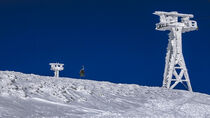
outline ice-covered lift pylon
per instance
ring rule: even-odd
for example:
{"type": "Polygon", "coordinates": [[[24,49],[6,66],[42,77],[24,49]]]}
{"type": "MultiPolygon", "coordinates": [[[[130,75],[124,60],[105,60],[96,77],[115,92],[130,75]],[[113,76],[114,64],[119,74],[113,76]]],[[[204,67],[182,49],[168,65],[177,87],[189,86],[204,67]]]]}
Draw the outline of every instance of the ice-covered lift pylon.
{"type": "Polygon", "coordinates": [[[189,19],[194,17],[193,16],[192,14],[183,14],[173,11],[175,12],[167,12],[159,11],[155,11],[154,14],[160,16],[160,22],[156,24],[156,30],[164,31],[168,30],[170,31],[169,36],[169,41],[167,49],[167,52],[165,60],[165,66],[163,82],[163,87],[173,89],[178,83],[182,83],[186,89],[187,88],[190,91],[192,91],[192,89],[189,76],[188,73],[185,63],[182,51],[182,33],[188,32],[191,31],[196,30],[198,29],[196,21],[189,19]]]}

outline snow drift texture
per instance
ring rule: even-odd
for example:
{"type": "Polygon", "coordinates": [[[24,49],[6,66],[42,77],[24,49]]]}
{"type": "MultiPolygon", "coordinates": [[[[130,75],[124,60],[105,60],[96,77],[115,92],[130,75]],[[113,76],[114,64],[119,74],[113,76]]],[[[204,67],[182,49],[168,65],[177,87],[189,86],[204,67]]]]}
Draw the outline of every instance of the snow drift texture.
{"type": "Polygon", "coordinates": [[[210,118],[210,96],[208,95],[178,90],[170,90],[157,87],[147,87],[135,85],[121,84],[115,84],[107,82],[101,82],[67,78],[59,78],[47,77],[30,74],[24,74],[16,72],[0,71],[0,117],[3,118],[70,118],[210,118]]]}

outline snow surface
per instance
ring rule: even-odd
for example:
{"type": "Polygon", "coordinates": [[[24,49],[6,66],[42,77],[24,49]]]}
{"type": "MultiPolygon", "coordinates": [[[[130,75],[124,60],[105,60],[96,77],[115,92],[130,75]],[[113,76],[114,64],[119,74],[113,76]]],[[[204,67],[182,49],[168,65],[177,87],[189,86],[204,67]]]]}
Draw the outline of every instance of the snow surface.
{"type": "Polygon", "coordinates": [[[189,91],[163,89],[158,87],[149,87],[130,84],[116,84],[108,82],[102,82],[68,78],[58,78],[34,75],[35,74],[25,74],[17,72],[4,71],[0,71],[0,118],[210,118],[210,96],[205,94],[188,92],[189,91]]]}

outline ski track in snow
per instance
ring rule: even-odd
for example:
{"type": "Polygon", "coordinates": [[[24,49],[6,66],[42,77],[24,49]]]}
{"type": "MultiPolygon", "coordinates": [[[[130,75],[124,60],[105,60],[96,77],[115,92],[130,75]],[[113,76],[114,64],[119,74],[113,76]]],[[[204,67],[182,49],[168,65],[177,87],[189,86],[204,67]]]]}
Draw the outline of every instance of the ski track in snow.
{"type": "Polygon", "coordinates": [[[56,102],[49,101],[44,99],[36,98],[31,98],[34,100],[47,103],[52,104],[64,106],[69,107],[71,106],[69,105],[56,102]]]}
{"type": "Polygon", "coordinates": [[[132,84],[116,84],[108,82],[102,82],[87,80],[67,78],[57,78],[44,76],[40,76],[32,74],[25,74],[17,72],[5,71],[0,71],[0,118],[210,118],[210,96],[208,95],[194,92],[194,93],[182,90],[172,90],[156,87],[149,87],[132,84]]]}

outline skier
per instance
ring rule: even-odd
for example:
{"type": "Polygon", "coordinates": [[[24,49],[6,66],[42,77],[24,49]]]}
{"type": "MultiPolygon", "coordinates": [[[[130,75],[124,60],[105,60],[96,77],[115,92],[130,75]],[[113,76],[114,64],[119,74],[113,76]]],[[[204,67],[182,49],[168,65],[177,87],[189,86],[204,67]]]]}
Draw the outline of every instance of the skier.
{"type": "Polygon", "coordinates": [[[80,69],[80,78],[81,78],[85,77],[85,73],[84,66],[83,64],[81,71],[80,69]]]}

